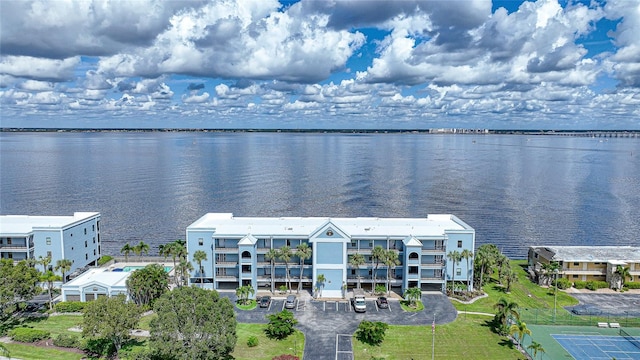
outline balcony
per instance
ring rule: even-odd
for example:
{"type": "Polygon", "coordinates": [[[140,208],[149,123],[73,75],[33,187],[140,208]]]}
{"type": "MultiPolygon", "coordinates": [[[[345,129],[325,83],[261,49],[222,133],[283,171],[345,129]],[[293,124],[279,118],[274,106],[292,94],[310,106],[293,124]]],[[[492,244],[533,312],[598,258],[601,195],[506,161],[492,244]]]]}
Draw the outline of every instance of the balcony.
{"type": "Polygon", "coordinates": [[[221,247],[219,248],[215,248],[215,252],[218,253],[238,253],[239,249],[236,247],[221,247]]]}
{"type": "Polygon", "coordinates": [[[445,247],[432,247],[428,248],[422,248],[422,254],[444,254],[446,250],[445,247]]]}
{"type": "Polygon", "coordinates": [[[431,269],[439,269],[443,267],[445,263],[441,262],[431,262],[429,263],[422,263],[421,266],[422,268],[431,269]]]}

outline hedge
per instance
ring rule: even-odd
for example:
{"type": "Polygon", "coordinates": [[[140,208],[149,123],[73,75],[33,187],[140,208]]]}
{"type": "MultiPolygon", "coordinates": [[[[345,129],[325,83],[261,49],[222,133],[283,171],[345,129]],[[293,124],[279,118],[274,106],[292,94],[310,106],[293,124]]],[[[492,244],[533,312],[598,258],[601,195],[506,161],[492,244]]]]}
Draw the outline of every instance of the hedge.
{"type": "Polygon", "coordinates": [[[603,288],[608,288],[609,286],[609,284],[605,281],[587,281],[586,286],[587,289],[591,290],[595,290],[603,288]]]}
{"type": "Polygon", "coordinates": [[[624,288],[629,289],[640,289],[640,282],[627,282],[624,284],[624,288]]]}
{"type": "Polygon", "coordinates": [[[585,281],[574,281],[574,287],[577,289],[585,289],[586,287],[587,282],[585,281]]]}
{"type": "Polygon", "coordinates": [[[78,346],[79,344],[78,337],[74,335],[68,334],[59,334],[55,339],[54,337],[53,344],[56,346],[68,348],[74,348],[78,346]]]}
{"type": "Polygon", "coordinates": [[[56,312],[65,313],[72,313],[83,312],[86,305],[86,303],[78,301],[69,301],[65,302],[61,302],[56,304],[55,306],[55,310],[56,312]]]}
{"type": "Polygon", "coordinates": [[[28,342],[30,343],[49,338],[51,333],[47,331],[24,327],[19,327],[9,331],[9,335],[12,340],[22,342],[28,342]]]}
{"type": "Polygon", "coordinates": [[[570,288],[572,284],[571,281],[565,278],[561,278],[556,281],[557,285],[558,288],[564,290],[570,288]]]}

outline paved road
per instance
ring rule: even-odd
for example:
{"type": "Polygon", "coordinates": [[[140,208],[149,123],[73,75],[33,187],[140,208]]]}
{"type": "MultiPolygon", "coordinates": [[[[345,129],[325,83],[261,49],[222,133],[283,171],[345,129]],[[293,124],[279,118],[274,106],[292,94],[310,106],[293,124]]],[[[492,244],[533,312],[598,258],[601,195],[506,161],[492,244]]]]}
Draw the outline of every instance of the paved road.
{"type": "MultiPolygon", "coordinates": [[[[348,360],[353,359],[350,335],[354,334],[361,320],[380,321],[395,325],[430,325],[435,317],[437,324],[449,323],[455,320],[457,313],[450,301],[443,294],[425,294],[421,297],[426,310],[419,312],[403,312],[398,301],[390,300],[390,309],[378,309],[373,299],[367,300],[367,313],[355,313],[347,300],[331,301],[317,301],[309,299],[305,299],[299,302],[293,311],[299,323],[298,327],[305,335],[305,345],[304,358],[316,360],[348,360]]],[[[238,321],[246,323],[266,323],[265,314],[278,312],[283,309],[284,300],[276,298],[272,302],[270,308],[266,309],[258,308],[252,311],[236,311],[238,321]]],[[[235,295],[228,294],[233,302],[235,295]]]]}

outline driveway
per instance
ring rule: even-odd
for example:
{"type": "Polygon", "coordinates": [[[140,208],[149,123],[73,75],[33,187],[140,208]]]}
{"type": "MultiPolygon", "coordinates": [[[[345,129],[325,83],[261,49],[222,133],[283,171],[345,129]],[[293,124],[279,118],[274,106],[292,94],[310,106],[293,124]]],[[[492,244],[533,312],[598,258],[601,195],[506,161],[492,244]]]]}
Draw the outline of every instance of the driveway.
{"type": "MultiPolygon", "coordinates": [[[[305,334],[305,345],[304,358],[317,360],[352,359],[351,335],[355,332],[361,320],[380,321],[394,325],[430,325],[435,318],[437,324],[449,323],[455,320],[457,312],[446,296],[442,294],[422,294],[422,301],[426,310],[419,312],[403,312],[398,300],[389,299],[389,309],[379,309],[373,298],[367,300],[367,312],[357,314],[347,300],[329,301],[318,301],[306,298],[300,300],[293,312],[299,323],[297,328],[305,334]]],[[[245,323],[267,323],[265,316],[270,313],[276,313],[283,309],[284,299],[275,298],[269,308],[257,308],[251,311],[241,311],[236,309],[237,321],[245,323]]],[[[229,297],[234,302],[235,294],[221,295],[229,297]]]]}
{"type": "Polygon", "coordinates": [[[593,293],[571,293],[570,295],[579,300],[580,304],[575,307],[565,307],[569,311],[576,307],[578,311],[585,308],[591,311],[592,315],[597,315],[598,313],[602,315],[640,317],[640,294],[631,294],[617,293],[613,294],[593,293]]]}

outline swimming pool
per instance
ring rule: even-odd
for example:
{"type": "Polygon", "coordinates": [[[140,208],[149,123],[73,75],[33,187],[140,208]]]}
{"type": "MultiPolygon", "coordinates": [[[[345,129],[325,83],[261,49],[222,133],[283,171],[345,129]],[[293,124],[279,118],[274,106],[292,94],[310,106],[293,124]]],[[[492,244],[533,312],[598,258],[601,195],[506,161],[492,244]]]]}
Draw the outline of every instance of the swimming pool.
{"type": "MultiPolygon", "coordinates": [[[[126,266],[122,268],[115,268],[111,271],[114,272],[131,272],[140,269],[144,268],[146,266],[126,266]]],[[[165,266],[164,268],[165,272],[169,273],[172,269],[174,267],[170,266],[165,266]]]]}

